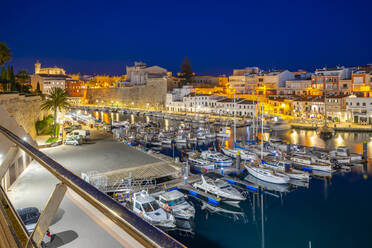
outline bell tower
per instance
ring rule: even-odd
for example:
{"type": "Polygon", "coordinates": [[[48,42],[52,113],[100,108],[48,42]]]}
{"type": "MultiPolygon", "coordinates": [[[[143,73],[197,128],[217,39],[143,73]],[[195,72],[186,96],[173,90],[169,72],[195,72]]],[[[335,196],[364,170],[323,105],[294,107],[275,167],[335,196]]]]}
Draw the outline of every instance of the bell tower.
{"type": "Polygon", "coordinates": [[[39,74],[40,73],[41,65],[39,61],[36,61],[35,66],[35,74],[39,74]]]}

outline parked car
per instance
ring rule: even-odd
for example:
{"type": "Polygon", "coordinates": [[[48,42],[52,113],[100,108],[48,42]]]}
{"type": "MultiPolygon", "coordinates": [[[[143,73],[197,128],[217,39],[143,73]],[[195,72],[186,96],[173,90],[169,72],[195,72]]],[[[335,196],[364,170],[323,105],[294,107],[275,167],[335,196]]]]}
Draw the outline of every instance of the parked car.
{"type": "Polygon", "coordinates": [[[71,132],[71,135],[76,136],[80,136],[84,139],[82,140],[89,140],[90,138],[90,131],[88,130],[75,130],[71,132]]]}
{"type": "Polygon", "coordinates": [[[81,137],[77,136],[79,137],[73,136],[70,136],[66,137],[66,138],[64,142],[64,144],[68,145],[72,145],[76,146],[81,144],[81,137]]]}
{"type": "MultiPolygon", "coordinates": [[[[31,234],[35,228],[35,227],[40,216],[40,213],[38,209],[34,207],[30,207],[28,208],[22,208],[17,210],[17,212],[19,216],[23,222],[26,228],[28,233],[31,234]]],[[[41,247],[46,247],[46,244],[51,242],[51,234],[49,230],[50,229],[48,229],[45,235],[41,244],[41,247]]]]}

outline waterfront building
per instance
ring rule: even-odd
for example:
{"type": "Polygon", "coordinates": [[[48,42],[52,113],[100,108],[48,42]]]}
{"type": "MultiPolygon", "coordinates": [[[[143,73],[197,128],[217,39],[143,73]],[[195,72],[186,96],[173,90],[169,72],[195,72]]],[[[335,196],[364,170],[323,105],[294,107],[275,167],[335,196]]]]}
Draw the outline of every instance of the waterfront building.
{"type": "Polygon", "coordinates": [[[331,94],[326,96],[326,101],[325,101],[327,112],[327,118],[335,122],[344,122],[347,120],[346,107],[346,96],[341,94],[337,95],[338,94],[331,94]]]}
{"type": "Polygon", "coordinates": [[[37,90],[37,85],[39,84],[41,92],[45,94],[50,93],[53,88],[61,88],[62,90],[66,90],[65,89],[66,78],[68,78],[64,69],[56,67],[45,68],[41,68],[41,64],[38,60],[35,64],[35,70],[34,74],[31,76],[31,85],[33,90],[37,90]]]}
{"type": "Polygon", "coordinates": [[[285,81],[285,87],[280,87],[279,90],[279,94],[282,95],[305,95],[309,94],[309,87],[310,89],[312,84],[310,79],[308,80],[301,80],[297,79],[295,80],[289,80],[285,81]]]}
{"type": "Polygon", "coordinates": [[[366,96],[370,96],[371,87],[372,83],[372,65],[366,65],[362,66],[359,66],[354,72],[353,70],[351,81],[352,86],[352,90],[355,94],[366,97],[366,96]]]}
{"type": "Polygon", "coordinates": [[[324,114],[324,98],[321,96],[315,96],[310,95],[306,96],[300,96],[293,99],[293,108],[292,112],[294,117],[303,118],[317,118],[319,119],[323,118],[324,114]]]}
{"type": "Polygon", "coordinates": [[[256,106],[257,102],[249,101],[245,99],[240,99],[227,98],[216,101],[214,111],[214,113],[221,115],[232,115],[236,114],[236,116],[243,117],[253,117],[255,113],[256,109],[256,106]]]}
{"type": "Polygon", "coordinates": [[[267,97],[267,105],[266,110],[267,114],[278,115],[291,115],[293,110],[293,100],[291,99],[289,99],[280,95],[271,95],[267,97]]]}
{"type": "Polygon", "coordinates": [[[287,70],[274,70],[272,71],[265,71],[259,74],[258,77],[258,90],[259,94],[268,95],[275,95],[278,91],[279,93],[279,88],[281,88],[285,87],[285,83],[287,80],[291,80],[295,79],[294,74],[287,70]]]}
{"type": "Polygon", "coordinates": [[[312,82],[312,88],[322,90],[335,91],[339,91],[343,88],[345,91],[347,87],[347,84],[341,81],[351,79],[351,72],[352,72],[351,68],[339,67],[335,67],[337,68],[329,68],[317,69],[311,78],[312,82]]]}
{"type": "Polygon", "coordinates": [[[82,97],[83,95],[83,94],[81,86],[82,86],[82,82],[79,80],[74,79],[70,78],[67,78],[66,80],[65,89],[68,94],[69,97],[82,97]]]}
{"type": "Polygon", "coordinates": [[[219,84],[219,77],[207,75],[195,75],[193,78],[193,83],[195,87],[211,87],[218,86],[219,84]]]}
{"type": "Polygon", "coordinates": [[[246,93],[246,84],[245,80],[246,76],[244,75],[240,75],[236,76],[232,75],[233,76],[229,76],[229,85],[234,89],[236,93],[243,94],[241,93],[246,93]]]}
{"type": "Polygon", "coordinates": [[[347,120],[351,122],[362,124],[372,124],[372,97],[358,97],[355,95],[351,95],[346,98],[346,102],[347,120]]]}
{"type": "Polygon", "coordinates": [[[165,69],[161,67],[157,66],[152,66],[148,67],[145,63],[141,62],[136,62],[135,61],[134,66],[127,66],[126,69],[126,83],[130,86],[141,85],[145,85],[148,79],[155,79],[168,78],[168,71],[165,69]]]}

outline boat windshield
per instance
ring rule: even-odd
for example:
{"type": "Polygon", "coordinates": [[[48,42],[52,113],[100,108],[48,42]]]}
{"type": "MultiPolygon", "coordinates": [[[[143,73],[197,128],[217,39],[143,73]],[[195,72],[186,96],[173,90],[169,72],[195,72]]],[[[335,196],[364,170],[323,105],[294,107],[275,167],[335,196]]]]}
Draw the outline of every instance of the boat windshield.
{"type": "Polygon", "coordinates": [[[184,197],[181,197],[174,200],[170,201],[167,202],[169,206],[174,206],[184,203],[185,201],[184,197]]]}
{"type": "Polygon", "coordinates": [[[160,208],[160,207],[156,201],[150,201],[152,202],[148,202],[143,204],[143,208],[145,212],[151,212],[155,211],[160,208]]]}

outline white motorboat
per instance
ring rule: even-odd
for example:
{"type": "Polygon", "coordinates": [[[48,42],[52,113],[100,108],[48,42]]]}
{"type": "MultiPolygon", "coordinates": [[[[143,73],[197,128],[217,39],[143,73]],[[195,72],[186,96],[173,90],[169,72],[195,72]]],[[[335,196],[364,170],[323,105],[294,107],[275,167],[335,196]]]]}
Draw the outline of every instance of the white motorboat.
{"type": "Polygon", "coordinates": [[[201,178],[201,182],[197,182],[192,185],[195,188],[213,195],[220,198],[224,201],[234,203],[241,201],[246,199],[238,190],[225,181],[221,179],[217,179],[205,178],[202,174],[201,178]]]}
{"type": "Polygon", "coordinates": [[[258,178],[250,174],[249,174],[243,179],[245,180],[261,187],[266,190],[280,192],[284,193],[285,192],[289,192],[289,184],[280,184],[272,183],[258,179],[258,178]]]}
{"type": "Polygon", "coordinates": [[[198,133],[197,134],[197,139],[200,140],[206,140],[206,135],[205,137],[204,133],[200,132],[198,133]]]}
{"type": "Polygon", "coordinates": [[[213,171],[215,168],[215,167],[214,163],[207,160],[199,157],[195,154],[189,154],[188,161],[190,166],[193,167],[194,170],[197,170],[204,173],[209,171],[213,171]]]}
{"type": "Polygon", "coordinates": [[[162,145],[171,145],[172,141],[171,139],[165,138],[161,141],[162,145]]]}
{"type": "Polygon", "coordinates": [[[341,146],[336,149],[329,152],[330,156],[338,161],[339,163],[344,164],[360,163],[363,161],[361,155],[356,153],[351,153],[348,147],[342,146],[341,146]]]}
{"type": "Polygon", "coordinates": [[[168,212],[170,212],[174,217],[188,220],[194,218],[195,214],[195,210],[194,206],[189,203],[189,202],[185,200],[185,196],[180,191],[176,190],[166,192],[162,193],[158,196],[158,202],[160,206],[168,212]]]}
{"type": "Polygon", "coordinates": [[[229,138],[230,136],[230,134],[226,132],[226,130],[227,129],[223,128],[216,134],[217,137],[224,138],[229,138]]]}
{"type": "Polygon", "coordinates": [[[286,184],[289,182],[290,178],[287,176],[280,173],[276,173],[272,170],[254,166],[245,166],[247,170],[249,173],[250,174],[261,180],[272,183],[281,184],[286,184]]]}
{"type": "Polygon", "coordinates": [[[280,173],[282,173],[288,176],[292,180],[300,180],[309,181],[310,179],[309,173],[291,168],[290,169],[290,165],[282,161],[275,161],[268,163],[270,162],[261,161],[261,166],[269,168],[274,170],[280,173]]]}
{"type": "Polygon", "coordinates": [[[209,150],[205,151],[204,150],[201,154],[201,158],[206,159],[210,161],[215,163],[216,166],[222,167],[231,166],[232,164],[232,159],[226,156],[221,153],[209,150]]]}
{"type": "Polygon", "coordinates": [[[240,155],[240,156],[242,160],[253,161],[257,160],[258,158],[256,154],[245,150],[239,149],[228,149],[222,148],[223,153],[228,156],[233,158],[237,158],[239,153],[240,155]]]}
{"type": "Polygon", "coordinates": [[[300,165],[304,169],[316,170],[328,172],[332,172],[333,170],[332,165],[329,163],[322,162],[317,160],[314,155],[309,154],[311,155],[297,155],[291,156],[291,161],[292,161],[296,164],[300,165]]]}
{"type": "Polygon", "coordinates": [[[178,143],[187,143],[187,141],[185,137],[180,135],[176,137],[175,142],[178,143]]]}
{"type": "Polygon", "coordinates": [[[268,126],[274,131],[285,131],[290,129],[291,128],[290,124],[286,121],[281,119],[275,119],[275,117],[273,121],[268,123],[268,126]]]}
{"type": "Polygon", "coordinates": [[[175,223],[175,219],[173,215],[167,212],[162,208],[158,204],[154,197],[150,196],[146,191],[142,191],[133,194],[133,199],[132,197],[133,205],[133,210],[136,214],[140,216],[152,224],[159,227],[168,228],[174,228],[176,227],[175,223]]]}

